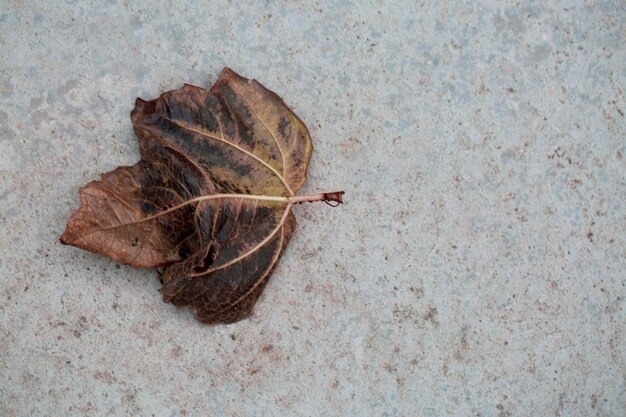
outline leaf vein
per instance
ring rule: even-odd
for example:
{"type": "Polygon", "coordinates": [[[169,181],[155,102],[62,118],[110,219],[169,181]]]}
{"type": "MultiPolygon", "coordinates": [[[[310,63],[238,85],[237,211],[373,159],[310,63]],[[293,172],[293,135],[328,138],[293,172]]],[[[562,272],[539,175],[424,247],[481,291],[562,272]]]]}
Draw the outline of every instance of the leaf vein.
{"type": "Polygon", "coordinates": [[[155,113],[160,117],[166,120],[180,128],[196,133],[202,136],[207,137],[231,146],[250,157],[254,159],[273,172],[283,184],[290,195],[294,196],[294,193],[287,183],[284,177],[273,167],[253,153],[221,137],[212,134],[205,130],[192,127],[183,122],[171,118],[159,113],[155,113]]]}
{"type": "Polygon", "coordinates": [[[239,90],[235,86],[233,82],[232,87],[235,91],[241,98],[244,103],[248,106],[270,134],[275,142],[278,148],[281,155],[283,168],[283,176],[286,177],[287,167],[285,156],[285,154],[279,142],[274,133],[265,122],[259,115],[256,110],[239,90]]]}

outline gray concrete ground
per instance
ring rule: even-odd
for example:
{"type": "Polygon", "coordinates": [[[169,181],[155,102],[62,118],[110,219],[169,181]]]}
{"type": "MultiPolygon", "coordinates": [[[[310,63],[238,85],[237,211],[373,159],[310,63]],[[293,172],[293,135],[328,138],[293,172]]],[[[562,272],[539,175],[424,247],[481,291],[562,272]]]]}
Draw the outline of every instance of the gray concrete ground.
{"type": "Polygon", "coordinates": [[[624,416],[626,408],[626,234],[626,102],[626,5],[623,1],[315,2],[152,2],[1,1],[0,12],[0,416],[141,415],[180,416],[624,416]],[[317,204],[296,207],[299,227],[252,318],[231,326],[205,327],[194,320],[190,312],[161,303],[155,273],[126,267],[56,242],[71,212],[78,206],[78,187],[119,165],[134,163],[139,157],[128,114],[137,96],[150,99],[185,82],[210,87],[224,65],[259,80],[284,98],[309,126],[316,147],[304,193],[345,188],[347,204],[336,210],[317,204]]]}

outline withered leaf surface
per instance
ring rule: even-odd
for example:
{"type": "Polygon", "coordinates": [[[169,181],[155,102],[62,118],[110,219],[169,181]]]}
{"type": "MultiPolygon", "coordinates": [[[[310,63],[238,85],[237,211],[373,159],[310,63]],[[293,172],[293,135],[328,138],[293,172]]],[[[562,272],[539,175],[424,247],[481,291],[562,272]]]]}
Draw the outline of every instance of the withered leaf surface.
{"type": "Polygon", "coordinates": [[[291,210],[293,204],[308,201],[341,203],[343,191],[309,196],[295,196],[305,179],[312,147],[307,128],[277,95],[253,80],[247,80],[226,67],[210,90],[190,85],[162,94],[157,100],[147,101],[137,99],[131,118],[139,141],[141,160],[132,167],[120,167],[85,186],[80,192],[81,206],[70,218],[61,242],[106,256],[118,262],[144,268],[163,267],[161,292],[164,300],[179,306],[191,305],[198,320],[207,323],[230,323],[248,316],[266,284],[293,232],[296,222],[291,210]]]}

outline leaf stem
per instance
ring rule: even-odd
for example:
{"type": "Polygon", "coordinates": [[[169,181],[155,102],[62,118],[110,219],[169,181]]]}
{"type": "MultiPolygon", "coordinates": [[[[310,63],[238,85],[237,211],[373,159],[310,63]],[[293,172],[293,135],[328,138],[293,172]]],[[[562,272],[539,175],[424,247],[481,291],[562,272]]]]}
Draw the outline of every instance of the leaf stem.
{"type": "Polygon", "coordinates": [[[288,201],[293,204],[298,204],[308,202],[323,201],[332,206],[336,206],[343,203],[342,197],[345,191],[339,191],[337,192],[324,193],[312,195],[297,196],[289,197],[288,201]]]}

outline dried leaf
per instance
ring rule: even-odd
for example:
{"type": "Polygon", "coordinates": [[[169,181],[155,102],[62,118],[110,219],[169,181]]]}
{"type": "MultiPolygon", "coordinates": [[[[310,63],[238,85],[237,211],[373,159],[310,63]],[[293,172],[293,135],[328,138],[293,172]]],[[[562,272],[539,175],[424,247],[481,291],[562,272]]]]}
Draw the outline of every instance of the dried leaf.
{"type": "Polygon", "coordinates": [[[342,202],[343,191],[309,196],[295,196],[305,179],[312,146],[306,127],[278,96],[255,81],[246,79],[226,67],[210,91],[190,85],[162,94],[157,100],[147,101],[138,99],[131,115],[142,159],[134,166],[118,168],[80,189],[81,206],[71,217],[60,242],[106,256],[118,262],[144,268],[164,267],[161,292],[164,300],[179,306],[192,305],[198,320],[207,323],[231,323],[248,316],[266,284],[293,232],[296,221],[291,209],[294,204],[310,201],[342,202]]]}

